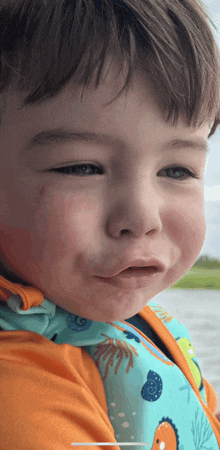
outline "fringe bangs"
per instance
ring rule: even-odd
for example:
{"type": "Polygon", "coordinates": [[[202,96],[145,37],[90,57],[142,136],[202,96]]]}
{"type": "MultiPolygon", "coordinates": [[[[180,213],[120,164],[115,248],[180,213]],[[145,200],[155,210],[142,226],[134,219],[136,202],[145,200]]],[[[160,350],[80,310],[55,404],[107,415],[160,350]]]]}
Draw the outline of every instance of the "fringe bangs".
{"type": "Polygon", "coordinates": [[[27,94],[23,106],[37,104],[55,96],[73,79],[83,89],[88,86],[95,80],[95,89],[102,81],[106,61],[110,58],[118,61],[122,71],[127,68],[124,86],[117,96],[109,104],[116,100],[125,90],[129,90],[137,68],[141,66],[154,83],[160,97],[162,106],[167,119],[176,122],[181,111],[185,112],[189,126],[198,127],[206,122],[214,122],[209,137],[214,133],[220,121],[220,64],[219,51],[211,31],[207,14],[198,0],[70,0],[8,0],[0,2],[0,94],[12,86],[19,92],[27,94]]]}

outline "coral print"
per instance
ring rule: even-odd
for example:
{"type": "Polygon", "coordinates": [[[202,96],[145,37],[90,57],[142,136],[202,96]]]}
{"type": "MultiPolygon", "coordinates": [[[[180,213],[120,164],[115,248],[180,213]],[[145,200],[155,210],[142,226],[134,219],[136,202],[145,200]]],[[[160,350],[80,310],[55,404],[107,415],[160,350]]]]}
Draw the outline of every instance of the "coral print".
{"type": "Polygon", "coordinates": [[[163,384],[160,375],[155,372],[151,370],[148,373],[147,377],[147,381],[144,385],[141,391],[141,395],[144,400],[151,402],[153,402],[159,399],[162,393],[163,384]]]}
{"type": "Polygon", "coordinates": [[[155,433],[154,438],[153,445],[150,450],[180,450],[179,445],[179,439],[178,432],[176,427],[170,418],[166,417],[167,418],[163,417],[161,421],[160,421],[155,433]]]}
{"type": "Polygon", "coordinates": [[[161,306],[157,304],[158,305],[153,306],[152,304],[150,307],[157,315],[161,321],[162,320],[165,324],[167,322],[171,322],[171,321],[173,318],[168,311],[167,311],[161,306]]]}
{"type": "Polygon", "coordinates": [[[195,447],[196,450],[213,450],[213,447],[207,447],[207,444],[209,440],[213,435],[212,429],[203,411],[202,411],[200,420],[198,417],[199,413],[199,410],[197,409],[194,422],[192,422],[192,428],[191,430],[193,434],[193,438],[195,447]]]}
{"type": "Polygon", "coordinates": [[[129,359],[126,370],[128,374],[130,367],[133,367],[133,354],[139,356],[135,348],[131,345],[124,341],[118,339],[114,339],[104,335],[107,339],[101,343],[97,345],[97,350],[93,355],[98,357],[96,361],[97,366],[99,367],[101,357],[103,356],[103,360],[106,360],[109,355],[108,363],[107,361],[105,373],[104,380],[106,380],[108,376],[109,366],[113,366],[115,358],[115,362],[116,364],[116,359],[120,359],[119,360],[115,368],[115,374],[117,374],[118,369],[124,357],[129,359]]]}
{"type": "Polygon", "coordinates": [[[149,352],[159,360],[163,362],[165,364],[174,366],[174,363],[167,358],[157,347],[156,345],[145,336],[144,341],[143,338],[139,338],[131,332],[126,330],[123,328],[113,323],[109,324],[119,330],[120,330],[125,334],[126,334],[127,339],[134,339],[136,342],[141,344],[149,352]]]}

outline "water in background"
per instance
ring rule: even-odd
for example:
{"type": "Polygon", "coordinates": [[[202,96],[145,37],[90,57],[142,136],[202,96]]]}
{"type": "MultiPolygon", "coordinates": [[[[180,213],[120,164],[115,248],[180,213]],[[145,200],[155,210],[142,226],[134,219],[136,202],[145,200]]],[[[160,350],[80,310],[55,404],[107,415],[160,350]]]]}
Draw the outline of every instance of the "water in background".
{"type": "Polygon", "coordinates": [[[198,359],[203,377],[212,384],[216,392],[220,394],[220,291],[216,290],[182,289],[168,289],[154,297],[154,300],[164,307],[176,318],[187,327],[198,359]]]}

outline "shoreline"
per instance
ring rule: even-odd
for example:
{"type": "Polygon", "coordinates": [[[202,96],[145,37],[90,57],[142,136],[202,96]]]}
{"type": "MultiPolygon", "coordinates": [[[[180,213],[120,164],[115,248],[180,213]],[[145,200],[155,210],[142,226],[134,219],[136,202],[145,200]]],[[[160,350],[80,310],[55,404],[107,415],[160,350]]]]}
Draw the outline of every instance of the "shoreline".
{"type": "Polygon", "coordinates": [[[188,271],[186,275],[182,278],[175,284],[168,289],[195,289],[220,290],[220,268],[216,268],[210,269],[198,267],[194,267],[188,271]]]}

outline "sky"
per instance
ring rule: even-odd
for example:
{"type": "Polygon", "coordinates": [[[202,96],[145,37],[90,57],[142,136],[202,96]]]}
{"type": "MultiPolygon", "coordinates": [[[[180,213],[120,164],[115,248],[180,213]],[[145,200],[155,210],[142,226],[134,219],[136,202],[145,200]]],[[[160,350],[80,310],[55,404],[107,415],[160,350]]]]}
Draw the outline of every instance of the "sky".
{"type": "MultiPolygon", "coordinates": [[[[210,150],[207,159],[204,181],[204,190],[205,206],[206,224],[207,228],[205,241],[201,251],[200,255],[207,255],[218,258],[220,261],[220,127],[213,136],[209,140],[209,146],[210,150]]],[[[220,49],[220,0],[202,0],[203,5],[217,28],[217,30],[212,29],[220,49]]]]}

